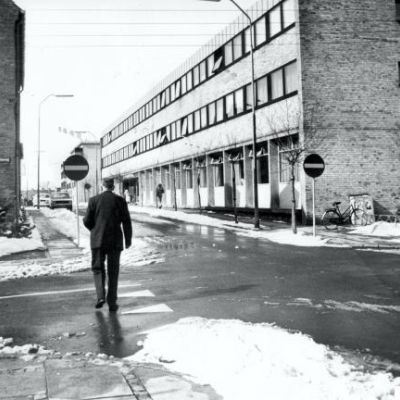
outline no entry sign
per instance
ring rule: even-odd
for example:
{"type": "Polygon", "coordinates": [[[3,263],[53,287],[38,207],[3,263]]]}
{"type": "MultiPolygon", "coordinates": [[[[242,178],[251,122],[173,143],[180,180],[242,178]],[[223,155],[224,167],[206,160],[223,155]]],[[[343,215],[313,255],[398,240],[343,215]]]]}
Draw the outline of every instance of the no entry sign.
{"type": "Polygon", "coordinates": [[[65,160],[63,165],[63,169],[65,174],[68,178],[72,180],[77,181],[84,179],[87,175],[89,171],[89,165],[87,161],[83,156],[79,155],[72,155],[65,160]]]}
{"type": "Polygon", "coordinates": [[[307,175],[313,178],[319,177],[323,172],[325,168],[325,164],[322,158],[317,154],[309,154],[305,159],[303,165],[304,170],[307,175]]]}

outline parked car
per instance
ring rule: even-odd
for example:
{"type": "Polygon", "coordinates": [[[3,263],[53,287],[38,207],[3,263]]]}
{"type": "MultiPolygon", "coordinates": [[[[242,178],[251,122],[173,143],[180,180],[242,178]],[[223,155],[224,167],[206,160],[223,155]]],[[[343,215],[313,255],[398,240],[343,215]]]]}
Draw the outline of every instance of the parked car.
{"type": "MultiPolygon", "coordinates": [[[[47,207],[51,206],[50,205],[50,193],[46,192],[40,192],[40,206],[47,207]]],[[[33,206],[35,206],[36,207],[38,203],[37,200],[37,194],[33,196],[33,206]]]]}
{"type": "Polygon", "coordinates": [[[68,193],[66,192],[52,192],[50,196],[50,205],[49,205],[51,209],[58,208],[66,208],[70,210],[72,210],[72,199],[68,193]]]}

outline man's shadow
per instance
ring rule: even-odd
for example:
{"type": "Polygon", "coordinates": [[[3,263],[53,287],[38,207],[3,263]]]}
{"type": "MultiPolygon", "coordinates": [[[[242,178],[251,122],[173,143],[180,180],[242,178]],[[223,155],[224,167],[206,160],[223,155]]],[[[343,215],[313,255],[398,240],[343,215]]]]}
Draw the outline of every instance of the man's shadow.
{"type": "Polygon", "coordinates": [[[102,311],[96,311],[97,328],[98,342],[99,352],[104,353],[108,355],[112,355],[116,357],[123,357],[127,355],[127,351],[119,318],[117,313],[109,313],[108,318],[105,317],[102,311]]]}

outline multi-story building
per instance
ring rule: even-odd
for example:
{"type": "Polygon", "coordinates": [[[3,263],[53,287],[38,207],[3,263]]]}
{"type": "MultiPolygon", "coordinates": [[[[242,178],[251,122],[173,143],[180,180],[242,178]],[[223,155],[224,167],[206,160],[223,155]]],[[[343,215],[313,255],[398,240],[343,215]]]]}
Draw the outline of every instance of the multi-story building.
{"type": "Polygon", "coordinates": [[[71,155],[76,154],[83,156],[87,161],[89,165],[89,171],[87,176],[83,179],[79,181],[73,181],[66,177],[65,173],[63,171],[63,166],[61,166],[61,189],[68,190],[70,193],[73,199],[76,199],[76,194],[74,189],[78,184],[78,202],[87,202],[89,198],[100,193],[101,189],[100,167],[101,163],[100,150],[100,142],[93,140],[84,140],[77,145],[71,152],[71,155]]]}
{"type": "MultiPolygon", "coordinates": [[[[161,182],[165,189],[164,201],[168,206],[194,207],[231,208],[235,197],[237,206],[246,209],[254,207],[253,169],[252,163],[255,156],[258,175],[257,187],[259,207],[264,210],[283,211],[290,208],[292,201],[289,168],[286,155],[290,150],[288,144],[304,149],[303,157],[310,153],[319,153],[325,161],[325,173],[316,180],[316,203],[319,213],[334,200],[348,202],[349,195],[367,193],[373,197],[376,214],[395,213],[400,202],[400,0],[366,0],[362,2],[343,0],[260,0],[249,12],[253,22],[255,87],[256,154],[253,153],[250,31],[245,18],[239,18],[157,86],[143,99],[102,132],[102,177],[115,177],[136,196],[138,203],[146,205],[155,204],[155,186],[161,182]],[[236,196],[232,195],[234,175],[236,196]]],[[[308,215],[311,209],[311,179],[305,174],[300,164],[295,169],[295,207],[308,215]]]]}
{"type": "Polygon", "coordinates": [[[20,203],[20,161],[22,157],[22,147],[20,141],[20,93],[23,86],[24,66],[24,15],[18,7],[10,0],[0,0],[0,77],[0,160],[0,206],[10,209],[8,215],[12,219],[16,219],[20,203]]]}

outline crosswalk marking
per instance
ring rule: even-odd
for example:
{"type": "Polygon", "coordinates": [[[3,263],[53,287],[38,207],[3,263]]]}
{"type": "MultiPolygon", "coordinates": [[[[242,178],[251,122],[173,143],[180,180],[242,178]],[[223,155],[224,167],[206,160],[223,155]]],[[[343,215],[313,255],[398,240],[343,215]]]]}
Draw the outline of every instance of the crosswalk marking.
{"type": "Polygon", "coordinates": [[[149,290],[140,290],[142,291],[137,291],[124,293],[118,294],[119,299],[120,298],[133,297],[154,297],[155,295],[149,290]]]}
{"type": "Polygon", "coordinates": [[[133,314],[154,313],[158,313],[173,312],[173,310],[165,304],[156,304],[158,305],[149,306],[141,308],[125,311],[120,314],[124,315],[133,314]]]}
{"type": "MultiPolygon", "coordinates": [[[[65,290],[52,291],[42,292],[33,292],[20,294],[16,295],[2,296],[1,295],[0,300],[7,299],[15,298],[30,297],[39,296],[64,294],[81,292],[90,291],[95,291],[94,285],[90,287],[86,288],[75,289],[65,290]]],[[[121,288],[126,287],[136,287],[141,286],[140,282],[135,284],[130,284],[122,285],[118,286],[121,288]]]]}

